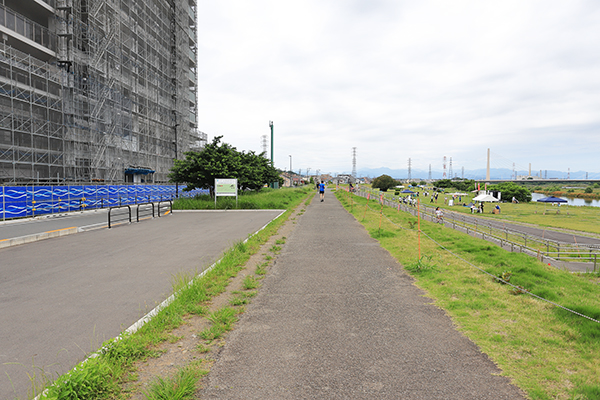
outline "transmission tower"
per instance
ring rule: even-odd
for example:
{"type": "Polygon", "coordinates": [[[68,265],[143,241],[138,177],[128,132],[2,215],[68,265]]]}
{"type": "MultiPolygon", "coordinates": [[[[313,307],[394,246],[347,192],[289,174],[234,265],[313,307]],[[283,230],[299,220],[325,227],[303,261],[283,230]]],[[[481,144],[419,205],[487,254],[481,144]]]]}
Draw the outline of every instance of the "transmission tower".
{"type": "Polygon", "coordinates": [[[262,135],[261,138],[261,143],[262,151],[265,155],[266,158],[267,156],[267,135],[262,135]]]}
{"type": "Polygon", "coordinates": [[[352,174],[353,178],[356,178],[357,174],[356,167],[356,147],[353,147],[352,150],[352,174]]]}
{"type": "Polygon", "coordinates": [[[432,179],[432,178],[431,163],[430,165],[429,163],[429,171],[428,180],[431,181],[432,179]]]}
{"type": "Polygon", "coordinates": [[[411,158],[409,158],[408,161],[408,180],[410,183],[411,177],[411,158]]]}
{"type": "Polygon", "coordinates": [[[445,179],[447,178],[447,174],[446,170],[447,164],[447,158],[445,155],[443,158],[443,177],[441,178],[445,179]]]}
{"type": "Polygon", "coordinates": [[[452,179],[453,177],[453,172],[452,161],[452,157],[450,157],[449,162],[449,171],[448,176],[449,174],[449,179],[452,179]]]}

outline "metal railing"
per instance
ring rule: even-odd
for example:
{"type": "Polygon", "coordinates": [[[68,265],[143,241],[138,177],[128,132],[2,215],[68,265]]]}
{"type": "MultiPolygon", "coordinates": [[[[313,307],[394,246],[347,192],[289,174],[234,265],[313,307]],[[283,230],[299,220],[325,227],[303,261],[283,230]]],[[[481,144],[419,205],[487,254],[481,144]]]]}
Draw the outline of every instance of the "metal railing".
{"type": "Polygon", "coordinates": [[[155,204],[150,202],[151,203],[141,203],[137,205],[136,210],[136,222],[140,222],[140,214],[142,217],[142,219],[150,218],[154,218],[155,216],[155,204]]]}
{"type": "Polygon", "coordinates": [[[110,207],[108,213],[108,229],[112,228],[113,222],[120,224],[126,221],[131,224],[132,218],[131,206],[127,205],[126,206],[122,206],[110,207]],[[120,211],[125,211],[126,209],[126,213],[120,211]],[[113,218],[114,215],[114,220],[113,218]]]}
{"type": "Polygon", "coordinates": [[[52,32],[47,28],[0,4],[0,24],[8,29],[17,33],[33,41],[38,44],[43,46],[53,51],[57,51],[57,35],[52,32]]]}
{"type": "MultiPolygon", "coordinates": [[[[158,217],[161,217],[161,209],[166,209],[164,216],[168,212],[172,213],[173,207],[173,202],[169,200],[165,201],[140,203],[136,205],[135,216],[135,221],[140,222],[141,220],[158,217]]],[[[132,207],[129,205],[124,205],[122,206],[118,206],[110,207],[108,213],[108,227],[109,229],[116,224],[128,223],[129,224],[133,222],[132,211],[132,207]]]]}

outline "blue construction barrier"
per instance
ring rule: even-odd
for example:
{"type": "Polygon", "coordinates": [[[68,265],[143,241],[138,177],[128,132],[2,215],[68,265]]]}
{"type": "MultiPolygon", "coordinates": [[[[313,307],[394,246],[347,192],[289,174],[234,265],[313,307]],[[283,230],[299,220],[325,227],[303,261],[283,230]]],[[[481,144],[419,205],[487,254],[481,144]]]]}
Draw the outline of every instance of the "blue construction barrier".
{"type": "MultiPolygon", "coordinates": [[[[176,199],[176,185],[74,185],[72,186],[0,186],[0,220],[49,214],[126,205],[176,199]]],[[[187,192],[182,191],[186,187],[182,185],[179,188],[179,197],[192,197],[210,192],[205,189],[197,189],[187,192]]]]}

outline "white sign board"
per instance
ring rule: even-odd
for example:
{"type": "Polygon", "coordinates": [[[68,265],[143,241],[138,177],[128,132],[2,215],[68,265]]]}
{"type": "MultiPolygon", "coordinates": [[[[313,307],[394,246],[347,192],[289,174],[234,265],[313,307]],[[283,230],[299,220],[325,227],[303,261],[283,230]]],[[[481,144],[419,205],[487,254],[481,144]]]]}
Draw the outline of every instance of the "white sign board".
{"type": "Polygon", "coordinates": [[[236,207],[237,209],[238,191],[237,179],[228,179],[216,178],[215,181],[214,191],[215,195],[215,209],[216,205],[217,197],[222,196],[236,196],[236,207]]]}
{"type": "Polygon", "coordinates": [[[237,179],[219,179],[218,177],[215,181],[215,196],[237,196],[238,191],[237,190],[237,179]]]}

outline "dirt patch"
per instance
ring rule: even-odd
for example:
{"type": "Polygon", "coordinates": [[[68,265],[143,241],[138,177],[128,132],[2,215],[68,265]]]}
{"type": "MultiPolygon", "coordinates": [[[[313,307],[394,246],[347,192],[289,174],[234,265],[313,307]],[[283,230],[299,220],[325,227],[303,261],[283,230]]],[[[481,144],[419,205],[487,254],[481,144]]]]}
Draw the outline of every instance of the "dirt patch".
{"type": "MultiPolygon", "coordinates": [[[[208,342],[199,336],[202,331],[212,325],[205,316],[190,315],[185,318],[185,322],[179,327],[170,332],[171,340],[166,341],[157,346],[160,356],[136,364],[135,369],[136,380],[128,383],[124,389],[125,397],[134,400],[142,400],[146,398],[144,393],[150,383],[158,377],[166,378],[174,375],[177,370],[188,365],[193,362],[202,362],[203,368],[209,370],[213,362],[217,357],[225,344],[226,339],[222,338],[208,342]]],[[[248,261],[244,267],[235,277],[231,279],[225,291],[207,303],[208,314],[227,306],[233,307],[230,301],[238,297],[240,292],[248,293],[253,291],[244,289],[244,280],[250,275],[260,280],[265,276],[257,273],[257,268],[268,271],[276,263],[279,252],[285,245],[286,239],[295,227],[297,220],[304,212],[306,207],[303,201],[291,214],[288,219],[279,229],[248,261]]],[[[243,312],[243,306],[234,306],[243,312]]]]}

